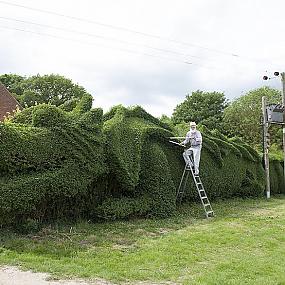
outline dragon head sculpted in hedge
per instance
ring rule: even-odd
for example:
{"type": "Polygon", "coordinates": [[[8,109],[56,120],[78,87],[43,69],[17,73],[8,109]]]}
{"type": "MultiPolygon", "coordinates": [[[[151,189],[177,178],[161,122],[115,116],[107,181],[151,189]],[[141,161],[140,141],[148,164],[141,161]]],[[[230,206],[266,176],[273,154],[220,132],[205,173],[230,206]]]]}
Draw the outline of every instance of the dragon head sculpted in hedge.
{"type": "Polygon", "coordinates": [[[107,171],[103,147],[104,143],[102,132],[102,109],[91,109],[92,98],[83,98],[70,113],[54,106],[45,104],[31,107],[15,115],[12,121],[0,125],[0,137],[1,143],[0,152],[1,162],[0,171],[1,175],[0,182],[0,224],[14,223],[25,218],[43,219],[47,217],[53,217],[74,216],[84,212],[84,206],[89,198],[90,186],[99,181],[107,171]]]}
{"type": "MultiPolygon", "coordinates": [[[[92,109],[92,96],[85,96],[78,102],[69,102],[59,107],[43,104],[28,108],[17,114],[11,120],[0,125],[0,162],[0,224],[12,224],[28,218],[42,220],[46,219],[84,217],[93,218],[123,218],[134,215],[145,216],[149,215],[164,216],[171,215],[175,210],[175,189],[179,182],[184,165],[180,149],[168,144],[168,137],[173,136],[171,128],[150,115],[140,107],[128,108],[117,106],[103,116],[102,109],[92,109]]],[[[218,134],[203,132],[204,140],[201,163],[202,178],[210,198],[252,195],[259,195],[263,193],[264,173],[259,156],[253,149],[236,141],[230,141],[218,134]]],[[[193,199],[197,194],[193,191],[188,193],[188,199],[193,199]]]]}

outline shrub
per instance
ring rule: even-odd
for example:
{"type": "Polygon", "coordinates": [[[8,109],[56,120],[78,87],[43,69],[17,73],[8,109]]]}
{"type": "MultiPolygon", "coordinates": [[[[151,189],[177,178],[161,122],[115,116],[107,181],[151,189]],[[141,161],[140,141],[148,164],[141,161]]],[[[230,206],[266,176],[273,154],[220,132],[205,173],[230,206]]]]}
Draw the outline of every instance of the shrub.
{"type": "MultiPolygon", "coordinates": [[[[0,125],[0,158],[0,225],[22,223],[25,228],[33,228],[46,219],[66,218],[70,219],[79,217],[107,219],[126,218],[134,216],[151,216],[166,217],[174,213],[176,206],[176,189],[179,184],[185,164],[182,155],[183,149],[168,142],[173,135],[171,129],[139,107],[127,109],[121,106],[114,107],[110,112],[104,115],[101,109],[88,110],[91,100],[82,98],[81,105],[67,112],[57,107],[45,104],[28,108],[16,115],[12,121],[0,125]]],[[[203,135],[203,144],[200,169],[204,186],[210,199],[225,198],[236,196],[245,197],[262,195],[264,190],[264,172],[260,156],[250,147],[237,139],[228,139],[217,132],[201,128],[203,135]]],[[[273,162],[271,169],[272,185],[275,194],[284,190],[281,162],[273,162]]],[[[196,200],[198,195],[191,178],[184,199],[191,201],[196,200]]]]}
{"type": "Polygon", "coordinates": [[[77,117],[54,106],[43,104],[22,111],[28,115],[20,117],[26,124],[10,123],[0,124],[0,137],[1,141],[0,150],[1,161],[0,168],[0,225],[23,223],[26,219],[37,220],[53,219],[63,217],[73,217],[88,216],[90,209],[96,207],[101,200],[99,192],[103,192],[106,182],[101,181],[108,171],[105,161],[104,148],[104,137],[102,133],[102,109],[95,109],[84,113],[77,119],[70,120],[77,117]]]}
{"type": "MultiPolygon", "coordinates": [[[[168,143],[168,138],[174,134],[159,125],[139,108],[127,109],[121,106],[116,106],[108,114],[104,115],[104,132],[107,139],[106,150],[111,176],[108,188],[108,200],[99,207],[102,214],[106,206],[106,216],[119,217],[117,218],[127,217],[139,212],[145,215],[168,216],[174,212],[176,188],[179,184],[184,166],[182,155],[183,150],[179,147],[168,143]],[[144,196],[149,206],[129,202],[125,204],[126,211],[124,216],[122,204],[118,203],[118,199],[139,199],[144,196]],[[120,209],[116,209],[116,204],[120,209]]],[[[203,138],[203,146],[201,164],[201,176],[208,194],[211,199],[215,198],[259,196],[263,194],[264,186],[264,171],[258,154],[247,145],[229,140],[221,136],[215,136],[215,132],[207,131],[203,138]]],[[[197,193],[191,180],[186,198],[192,201],[197,198],[197,193]]]]}
{"type": "Polygon", "coordinates": [[[274,159],[271,159],[270,162],[269,166],[270,178],[270,189],[273,194],[278,194],[285,193],[284,174],[283,165],[283,161],[278,160],[274,159]]]}
{"type": "Polygon", "coordinates": [[[103,203],[96,208],[93,213],[94,217],[110,220],[129,218],[133,216],[141,216],[145,215],[151,211],[149,198],[148,200],[144,195],[143,197],[129,198],[125,197],[117,198],[109,198],[103,201],[103,203]]]}
{"type": "Polygon", "coordinates": [[[41,104],[34,108],[34,109],[32,113],[32,125],[36,127],[52,127],[61,125],[69,123],[66,116],[64,112],[55,106],[47,104],[41,104]]]}

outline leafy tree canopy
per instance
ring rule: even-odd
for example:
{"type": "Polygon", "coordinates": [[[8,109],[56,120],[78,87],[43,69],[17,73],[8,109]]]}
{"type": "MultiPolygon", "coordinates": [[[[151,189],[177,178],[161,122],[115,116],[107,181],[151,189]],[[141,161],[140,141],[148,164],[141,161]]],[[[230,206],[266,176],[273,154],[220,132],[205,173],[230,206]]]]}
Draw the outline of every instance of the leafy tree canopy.
{"type": "Polygon", "coordinates": [[[173,124],[172,120],[171,119],[171,118],[164,114],[163,113],[159,119],[160,121],[168,125],[172,128],[174,127],[173,124]]]}
{"type": "MultiPolygon", "coordinates": [[[[264,87],[250,91],[246,94],[236,99],[225,109],[224,116],[224,129],[228,135],[233,136],[238,136],[242,137],[245,141],[252,145],[261,145],[262,139],[261,116],[262,118],[262,96],[266,96],[268,103],[281,103],[281,94],[278,90],[268,87],[264,87]]],[[[277,142],[280,135],[278,131],[278,127],[271,126],[272,141],[277,142]]]]}
{"type": "Polygon", "coordinates": [[[172,117],[174,124],[185,122],[195,121],[196,123],[200,123],[206,126],[210,129],[219,128],[222,122],[223,112],[227,105],[227,100],[223,93],[215,92],[205,92],[198,90],[189,95],[188,93],[185,100],[175,108],[172,117]]]}
{"type": "Polygon", "coordinates": [[[50,103],[53,105],[59,106],[67,101],[77,98],[80,99],[84,95],[88,94],[84,88],[78,85],[73,83],[71,80],[59,75],[54,74],[41,76],[41,75],[32,76],[27,78],[14,74],[5,74],[0,76],[0,80],[7,88],[18,100],[22,106],[27,106],[29,107],[37,104],[38,103],[50,103]]]}
{"type": "Polygon", "coordinates": [[[0,81],[9,91],[9,92],[20,95],[21,93],[22,95],[23,91],[20,86],[20,85],[25,79],[25,77],[15,74],[2,74],[4,75],[0,75],[0,81]]]}

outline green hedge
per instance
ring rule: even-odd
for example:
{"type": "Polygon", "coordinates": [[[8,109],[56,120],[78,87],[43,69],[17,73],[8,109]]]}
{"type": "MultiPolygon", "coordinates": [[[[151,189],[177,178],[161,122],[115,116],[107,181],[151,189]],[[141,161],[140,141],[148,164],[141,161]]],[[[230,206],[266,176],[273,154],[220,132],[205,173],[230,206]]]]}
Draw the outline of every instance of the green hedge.
{"type": "Polygon", "coordinates": [[[271,193],[276,194],[278,194],[285,193],[284,173],[283,166],[283,161],[276,160],[272,159],[269,164],[270,182],[270,187],[271,193]]]}
{"type": "Polygon", "coordinates": [[[44,104],[29,108],[16,115],[14,122],[8,122],[0,125],[0,137],[1,141],[0,150],[1,159],[0,168],[0,225],[18,223],[30,218],[38,220],[61,218],[70,218],[82,216],[89,216],[89,211],[98,205],[102,198],[100,193],[106,188],[106,176],[108,171],[104,149],[105,140],[102,131],[102,119],[103,113],[101,109],[94,109],[78,115],[78,107],[75,114],[68,113],[54,106],[44,104]]]}
{"type": "MultiPolygon", "coordinates": [[[[116,211],[120,208],[118,217],[128,217],[137,214],[167,216],[174,212],[176,189],[180,181],[184,166],[181,147],[170,144],[167,139],[173,135],[169,127],[165,128],[160,124],[156,124],[156,120],[140,108],[127,109],[121,106],[116,106],[108,113],[104,115],[104,132],[106,136],[106,150],[111,177],[109,181],[107,199],[98,209],[98,215],[102,217],[106,208],[106,218],[116,216],[116,211]],[[139,199],[143,199],[143,203],[134,203],[139,199]],[[122,199],[127,204],[117,203],[122,199]],[[127,208],[124,216],[123,206],[127,208]],[[113,215],[110,209],[114,210],[113,215]],[[117,209],[114,205],[118,205],[117,209]]],[[[208,194],[211,199],[231,197],[235,196],[244,197],[264,195],[264,171],[258,154],[246,144],[240,143],[235,140],[229,140],[215,133],[207,132],[204,136],[201,164],[201,176],[208,194]]],[[[197,199],[197,193],[191,181],[185,198],[192,201],[197,199]]]]}
{"type": "MultiPolygon", "coordinates": [[[[128,218],[134,216],[155,216],[164,217],[173,214],[176,208],[175,197],[184,166],[182,155],[183,149],[168,142],[174,131],[168,126],[144,111],[141,107],[127,108],[116,106],[103,116],[102,109],[91,109],[92,99],[87,96],[78,101],[59,107],[44,104],[28,108],[16,114],[13,119],[0,125],[0,158],[0,225],[18,223],[24,221],[82,217],[96,219],[105,219],[128,218]]],[[[237,196],[243,197],[264,195],[264,171],[259,155],[250,147],[237,139],[228,139],[216,131],[202,130],[203,144],[200,168],[203,183],[210,199],[225,198],[237,196]]],[[[274,162],[271,168],[272,188],[275,193],[284,192],[284,188],[281,163],[274,162]]],[[[185,196],[185,201],[197,200],[198,195],[191,180],[185,196]]]]}

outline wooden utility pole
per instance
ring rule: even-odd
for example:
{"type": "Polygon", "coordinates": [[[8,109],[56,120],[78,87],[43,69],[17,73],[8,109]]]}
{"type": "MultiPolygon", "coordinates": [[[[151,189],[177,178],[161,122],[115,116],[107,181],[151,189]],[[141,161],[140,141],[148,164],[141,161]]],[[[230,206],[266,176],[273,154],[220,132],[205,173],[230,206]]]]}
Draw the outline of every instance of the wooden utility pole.
{"type": "Polygon", "coordinates": [[[269,155],[269,151],[268,147],[269,147],[267,139],[268,139],[269,132],[268,134],[268,128],[269,124],[268,123],[266,111],[266,107],[267,101],[265,96],[263,96],[262,99],[262,105],[263,123],[263,139],[264,157],[264,161],[266,177],[266,197],[269,198],[270,198],[270,184],[269,165],[269,158],[268,153],[269,155]]]}
{"type": "Polygon", "coordinates": [[[285,181],[285,72],[283,72],[281,73],[282,89],[282,104],[284,109],[283,114],[283,147],[284,163],[283,161],[284,165],[283,164],[284,170],[283,172],[284,176],[284,183],[285,181]]]}

